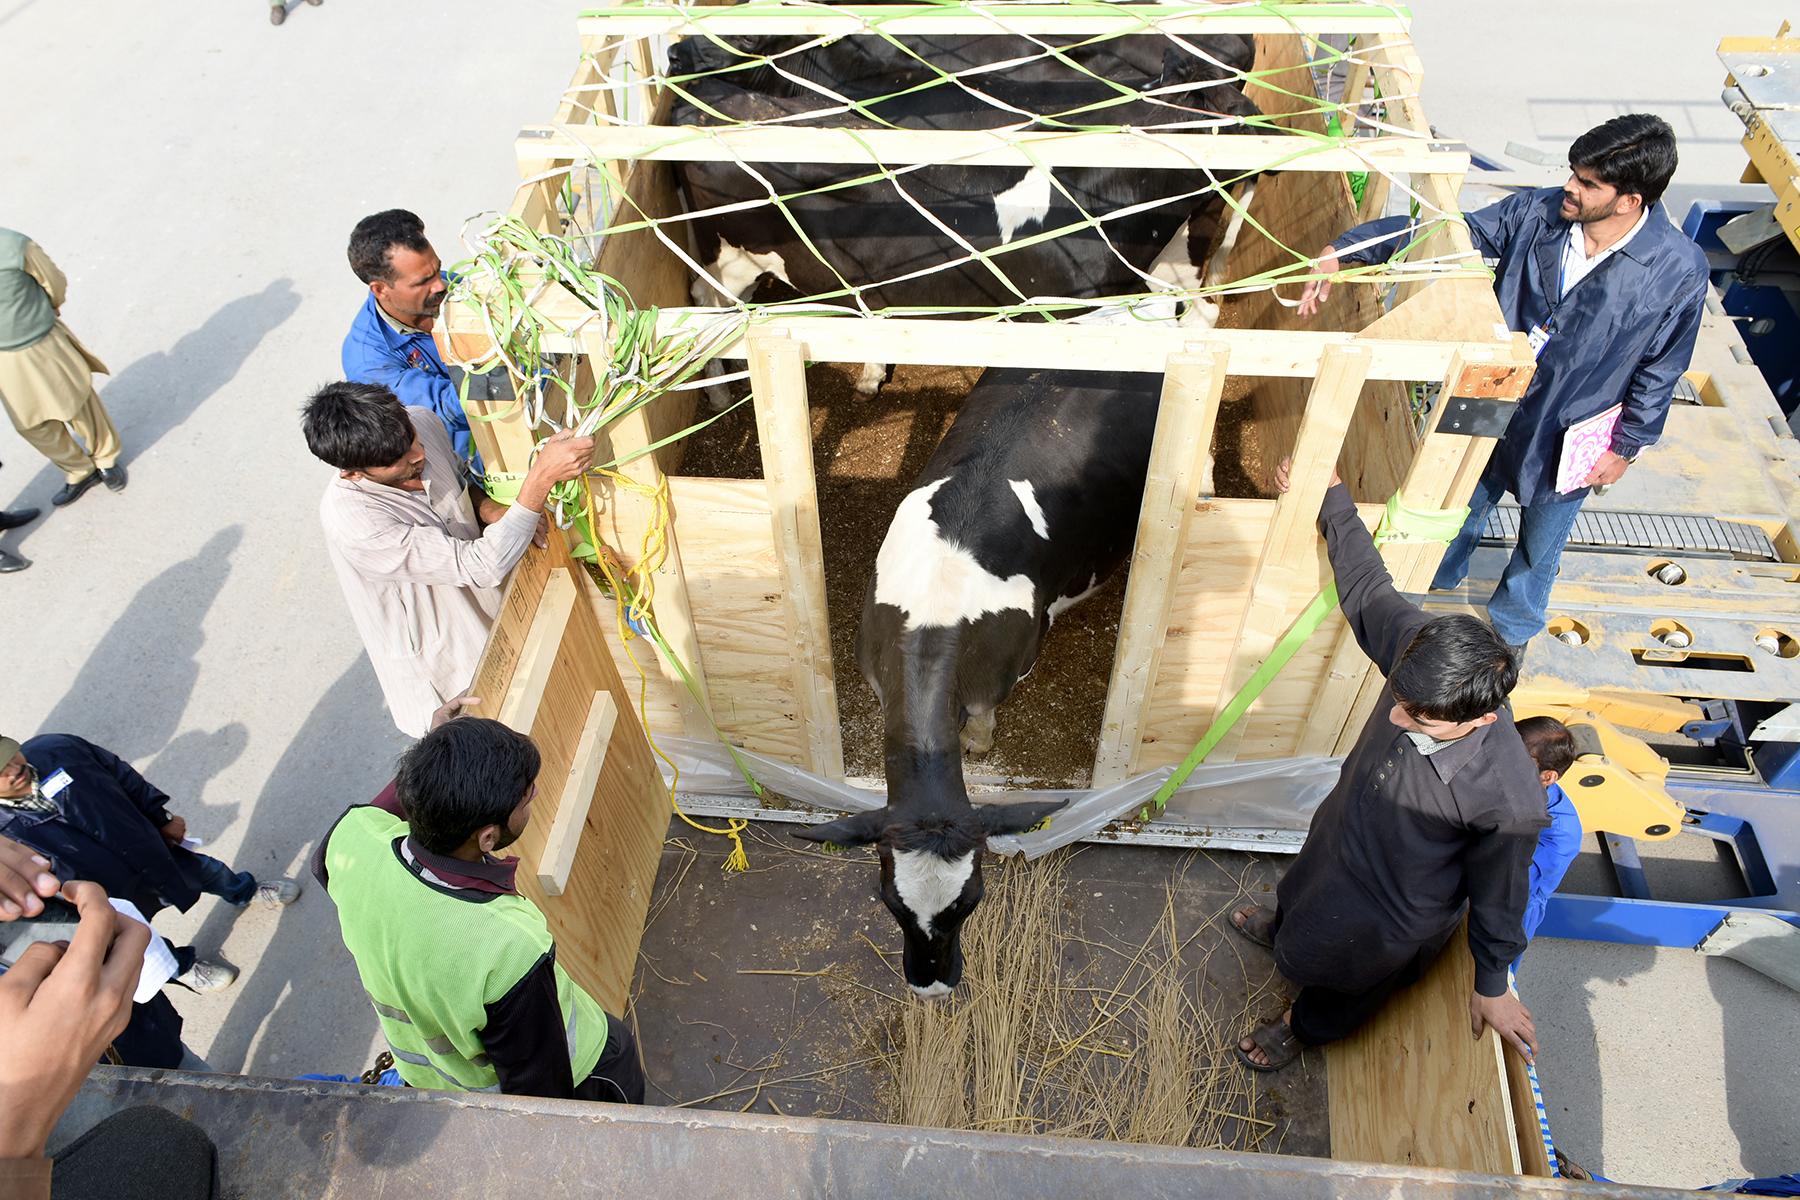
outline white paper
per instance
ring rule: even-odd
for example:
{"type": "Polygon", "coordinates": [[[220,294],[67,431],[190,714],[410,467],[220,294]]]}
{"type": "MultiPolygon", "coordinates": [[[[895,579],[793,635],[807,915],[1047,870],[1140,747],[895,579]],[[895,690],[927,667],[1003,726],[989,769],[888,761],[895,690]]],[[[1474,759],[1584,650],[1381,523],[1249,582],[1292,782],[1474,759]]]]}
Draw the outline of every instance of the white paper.
{"type": "MultiPolygon", "coordinates": [[[[177,972],[177,963],[166,941],[153,931],[144,953],[144,963],[133,998],[135,1004],[147,1003],[177,972]]],[[[108,902],[121,914],[150,928],[150,923],[136,906],[129,901],[110,897],[108,902]]]]}
{"type": "Polygon", "coordinates": [[[205,845],[205,839],[191,835],[182,838],[179,845],[191,851],[196,850],[205,845]]]}

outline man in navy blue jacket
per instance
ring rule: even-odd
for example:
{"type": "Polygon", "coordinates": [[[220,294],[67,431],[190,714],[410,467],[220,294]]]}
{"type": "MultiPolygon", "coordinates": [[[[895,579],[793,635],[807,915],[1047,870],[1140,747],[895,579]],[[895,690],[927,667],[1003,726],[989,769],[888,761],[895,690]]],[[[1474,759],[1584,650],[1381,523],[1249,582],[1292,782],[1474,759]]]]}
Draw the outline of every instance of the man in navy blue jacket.
{"type": "MultiPolygon", "coordinates": [[[[1688,366],[1701,321],[1708,280],[1705,255],[1671,223],[1659,201],[1678,163],[1674,135],[1667,123],[1652,114],[1630,114],[1612,119],[1580,136],[1570,147],[1571,177],[1561,188],[1527,189],[1466,217],[1473,245],[1494,266],[1496,292],[1509,328],[1528,334],[1537,357],[1537,371],[1475,491],[1468,521],[1443,558],[1431,587],[1441,591],[1460,585],[1489,515],[1506,492],[1516,496],[1523,510],[1518,544],[1487,607],[1492,624],[1515,651],[1544,628],[1544,616],[1563,547],[1590,486],[1611,484],[1661,435],[1675,384],[1688,366]],[[1564,430],[1619,406],[1610,444],[1584,482],[1564,494],[1556,486],[1564,430]]],[[[1327,277],[1346,263],[1386,262],[1418,237],[1418,224],[1398,215],[1357,226],[1321,252],[1317,269],[1327,277]]],[[[1298,311],[1308,317],[1331,292],[1329,278],[1307,284],[1298,311]]]]}
{"type": "MultiPolygon", "coordinates": [[[[288,879],[261,880],[181,845],[187,834],[185,820],[168,812],[169,797],[111,752],[73,735],[44,734],[23,742],[0,736],[0,835],[28,846],[49,859],[55,876],[98,882],[112,898],[130,901],[149,919],[166,906],[187,911],[204,891],[239,907],[289,905],[299,894],[299,886],[288,879]]],[[[199,991],[219,990],[235,980],[237,972],[226,964],[199,960],[193,946],[173,948],[181,982],[199,991]]]]}

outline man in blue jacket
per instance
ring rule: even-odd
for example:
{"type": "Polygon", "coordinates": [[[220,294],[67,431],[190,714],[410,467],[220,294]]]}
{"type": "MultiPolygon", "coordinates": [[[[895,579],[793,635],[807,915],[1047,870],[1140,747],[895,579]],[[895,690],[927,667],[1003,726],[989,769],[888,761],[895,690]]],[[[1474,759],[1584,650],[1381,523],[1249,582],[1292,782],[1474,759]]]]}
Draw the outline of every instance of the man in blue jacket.
{"type": "MultiPolygon", "coordinates": [[[[1487,608],[1493,625],[1515,652],[1544,628],[1544,615],[1564,544],[1590,486],[1612,484],[1662,432],[1674,386],[1688,365],[1700,325],[1708,279],[1705,255],[1671,223],[1659,201],[1678,164],[1674,134],[1666,122],[1651,114],[1629,114],[1612,119],[1580,136],[1570,147],[1571,176],[1561,188],[1527,189],[1466,217],[1474,247],[1494,266],[1496,293],[1509,328],[1527,333],[1537,357],[1537,372],[1475,490],[1467,523],[1446,552],[1431,586],[1440,591],[1459,586],[1490,513],[1505,493],[1515,495],[1522,509],[1519,541],[1487,608]],[[1621,408],[1609,445],[1583,483],[1564,494],[1555,488],[1564,430],[1616,407],[1621,408]]],[[[1398,215],[1357,226],[1321,252],[1317,270],[1328,277],[1347,263],[1385,262],[1411,243],[1420,232],[1414,220],[1398,215]]],[[[1332,290],[1329,277],[1307,284],[1298,311],[1309,317],[1332,290]]]]}
{"type": "MultiPolygon", "coordinates": [[[[132,902],[148,920],[165,906],[187,911],[204,891],[241,908],[253,903],[282,907],[298,897],[299,885],[284,879],[260,880],[181,844],[187,835],[185,820],[168,812],[169,798],[118,756],[77,736],[44,734],[22,742],[0,736],[0,835],[32,848],[50,860],[52,873],[62,879],[77,878],[98,882],[111,897],[132,902]]],[[[237,971],[227,964],[199,960],[193,946],[174,947],[179,981],[199,991],[220,990],[235,981],[237,971]]]]}
{"type": "Polygon", "coordinates": [[[431,334],[448,290],[441,262],[425,235],[421,219],[410,211],[394,209],[364,217],[353,230],[348,247],[349,262],[357,277],[369,286],[369,294],[342,345],[342,362],[345,378],[352,382],[382,385],[398,396],[403,406],[429,408],[444,422],[459,458],[470,459],[470,426],[460,398],[460,372],[453,374],[440,355],[431,334]]]}

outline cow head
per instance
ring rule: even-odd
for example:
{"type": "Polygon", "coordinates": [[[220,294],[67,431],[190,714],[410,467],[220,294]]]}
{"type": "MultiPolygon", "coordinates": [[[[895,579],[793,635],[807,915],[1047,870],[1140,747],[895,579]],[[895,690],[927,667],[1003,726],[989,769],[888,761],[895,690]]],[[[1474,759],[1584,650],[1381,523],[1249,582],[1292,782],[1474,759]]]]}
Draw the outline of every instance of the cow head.
{"type": "Polygon", "coordinates": [[[903,935],[903,974],[908,984],[922,999],[946,996],[961,981],[963,965],[959,929],[983,896],[980,856],[988,837],[1025,832],[1065,805],[1067,801],[973,806],[964,802],[959,812],[926,815],[890,807],[858,814],[795,831],[801,839],[844,846],[876,844],[880,858],[880,895],[898,923],[903,935]]]}

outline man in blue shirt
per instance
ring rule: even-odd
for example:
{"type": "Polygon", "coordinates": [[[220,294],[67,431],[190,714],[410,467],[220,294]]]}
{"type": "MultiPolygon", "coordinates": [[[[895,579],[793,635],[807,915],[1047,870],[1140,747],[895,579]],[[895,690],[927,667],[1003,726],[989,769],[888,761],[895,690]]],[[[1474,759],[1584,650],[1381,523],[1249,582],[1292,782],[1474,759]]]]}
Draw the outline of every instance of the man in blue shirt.
{"type": "Polygon", "coordinates": [[[1516,730],[1538,768],[1546,791],[1546,805],[1551,824],[1540,832],[1529,870],[1529,890],[1522,923],[1525,939],[1529,941],[1542,921],[1549,901],[1580,851],[1584,833],[1581,820],[1571,800],[1558,782],[1574,763],[1577,749],[1567,725],[1548,716],[1535,716],[1516,721],[1516,730]]]}
{"type": "MultiPolygon", "coordinates": [[[[1516,497],[1523,510],[1518,544],[1487,607],[1493,625],[1515,652],[1545,627],[1544,616],[1564,544],[1590,486],[1612,484],[1662,432],[1673,389],[1689,362],[1701,319],[1708,282],[1706,258],[1669,220],[1659,201],[1677,166],[1675,138],[1666,121],[1649,114],[1631,114],[1614,118],[1580,136],[1570,147],[1571,177],[1562,187],[1524,190],[1465,218],[1475,248],[1494,266],[1497,297],[1509,328],[1528,334],[1537,357],[1537,371],[1474,493],[1465,526],[1446,552],[1431,587],[1443,591],[1460,585],[1490,513],[1506,492],[1516,497]],[[1566,493],[1556,487],[1565,429],[1619,407],[1609,446],[1583,482],[1566,493]]],[[[1398,215],[1357,226],[1321,252],[1317,271],[1328,277],[1346,263],[1386,262],[1420,234],[1417,221],[1398,215]]],[[[1309,317],[1332,290],[1329,277],[1307,284],[1298,311],[1309,317]]]]}
{"type": "Polygon", "coordinates": [[[444,362],[430,334],[448,291],[440,260],[424,233],[421,219],[409,211],[394,208],[359,220],[349,240],[348,257],[354,273],[370,288],[368,296],[342,345],[342,367],[348,381],[385,386],[397,396],[403,406],[429,408],[444,422],[458,456],[466,462],[470,457],[470,427],[460,399],[460,370],[454,375],[444,362]]]}

